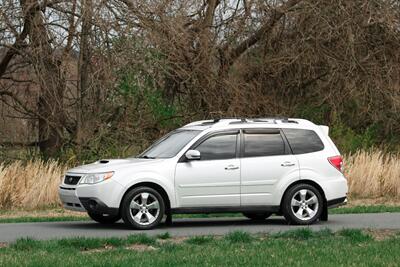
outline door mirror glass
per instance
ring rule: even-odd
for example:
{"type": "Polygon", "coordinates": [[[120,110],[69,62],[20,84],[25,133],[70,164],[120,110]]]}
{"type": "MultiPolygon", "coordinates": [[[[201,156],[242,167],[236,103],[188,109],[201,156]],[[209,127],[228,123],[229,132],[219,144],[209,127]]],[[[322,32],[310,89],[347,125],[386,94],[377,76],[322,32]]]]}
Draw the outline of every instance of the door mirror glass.
{"type": "Polygon", "coordinates": [[[200,151],[196,150],[189,150],[185,153],[185,157],[189,160],[199,160],[201,156],[201,155],[200,151]]]}

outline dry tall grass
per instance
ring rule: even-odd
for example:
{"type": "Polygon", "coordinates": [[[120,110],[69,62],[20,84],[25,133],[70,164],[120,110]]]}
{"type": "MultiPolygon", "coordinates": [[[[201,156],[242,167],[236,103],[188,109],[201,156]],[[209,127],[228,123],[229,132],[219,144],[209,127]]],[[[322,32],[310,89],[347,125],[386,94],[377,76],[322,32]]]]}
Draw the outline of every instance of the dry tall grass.
{"type": "Polygon", "coordinates": [[[40,160],[25,162],[17,161],[9,165],[0,164],[0,209],[23,208],[31,209],[50,205],[59,204],[58,192],[57,190],[60,183],[62,174],[66,171],[67,167],[55,161],[49,161],[45,162],[40,160]]]}
{"type": "Polygon", "coordinates": [[[381,151],[372,151],[368,152],[364,151],[360,151],[347,157],[345,161],[345,173],[348,178],[349,184],[349,191],[352,196],[357,197],[400,197],[400,154],[385,154],[381,151]]]}
{"type": "MultiPolygon", "coordinates": [[[[16,208],[31,209],[46,206],[60,204],[57,191],[61,177],[68,167],[55,161],[50,161],[46,162],[39,160],[25,163],[17,161],[9,165],[0,165],[0,209],[12,209],[16,208]]],[[[371,152],[361,151],[345,157],[345,173],[348,178],[350,191],[350,195],[359,198],[395,197],[400,198],[400,154],[385,154],[380,151],[373,151],[371,152]]]]}

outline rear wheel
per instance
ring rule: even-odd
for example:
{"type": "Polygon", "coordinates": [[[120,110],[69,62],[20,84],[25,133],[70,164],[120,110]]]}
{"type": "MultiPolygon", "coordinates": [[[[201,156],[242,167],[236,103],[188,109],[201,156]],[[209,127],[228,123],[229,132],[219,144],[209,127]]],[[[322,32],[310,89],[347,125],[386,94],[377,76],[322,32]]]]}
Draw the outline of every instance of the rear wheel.
{"type": "Polygon", "coordinates": [[[272,214],[273,213],[267,212],[260,212],[256,213],[248,212],[244,212],[243,215],[248,218],[252,220],[264,220],[271,216],[272,214]]]}
{"type": "Polygon", "coordinates": [[[321,193],[314,186],[307,184],[298,184],[289,189],[285,195],[283,201],[282,208],[283,214],[287,221],[292,224],[306,225],[314,223],[320,217],[323,210],[323,201],[321,193]]]}
{"type": "Polygon", "coordinates": [[[116,222],[121,219],[121,216],[119,215],[113,215],[115,216],[100,214],[88,212],[89,217],[93,220],[99,223],[104,224],[112,224],[116,222]]]}
{"type": "Polygon", "coordinates": [[[122,204],[121,214],[125,224],[132,228],[144,230],[151,229],[158,225],[162,219],[164,215],[165,211],[165,203],[161,195],[157,191],[152,188],[148,187],[138,187],[128,192],[123,201],[122,204]]]}

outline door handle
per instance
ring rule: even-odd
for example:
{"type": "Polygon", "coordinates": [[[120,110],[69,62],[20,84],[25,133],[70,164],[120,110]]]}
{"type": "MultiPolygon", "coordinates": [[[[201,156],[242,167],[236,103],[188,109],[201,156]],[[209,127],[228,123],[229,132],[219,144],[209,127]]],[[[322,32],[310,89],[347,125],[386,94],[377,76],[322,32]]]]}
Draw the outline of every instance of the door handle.
{"type": "Polygon", "coordinates": [[[284,162],[280,165],[283,167],[290,167],[295,165],[295,163],[289,162],[284,162]]]}
{"type": "Polygon", "coordinates": [[[238,166],[230,165],[226,167],[225,166],[225,170],[235,170],[240,168],[238,166]]]}

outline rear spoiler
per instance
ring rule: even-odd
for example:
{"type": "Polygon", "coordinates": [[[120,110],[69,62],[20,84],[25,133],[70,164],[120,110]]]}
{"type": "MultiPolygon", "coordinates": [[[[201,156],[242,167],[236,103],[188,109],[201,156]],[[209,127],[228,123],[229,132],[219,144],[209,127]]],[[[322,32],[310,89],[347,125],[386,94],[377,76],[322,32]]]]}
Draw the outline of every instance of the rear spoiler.
{"type": "Polygon", "coordinates": [[[329,127],[324,125],[319,125],[319,126],[323,133],[327,136],[329,136],[329,127]]]}

